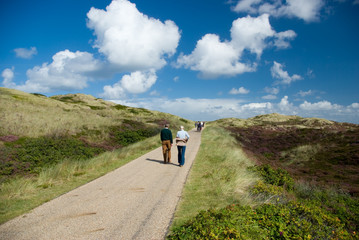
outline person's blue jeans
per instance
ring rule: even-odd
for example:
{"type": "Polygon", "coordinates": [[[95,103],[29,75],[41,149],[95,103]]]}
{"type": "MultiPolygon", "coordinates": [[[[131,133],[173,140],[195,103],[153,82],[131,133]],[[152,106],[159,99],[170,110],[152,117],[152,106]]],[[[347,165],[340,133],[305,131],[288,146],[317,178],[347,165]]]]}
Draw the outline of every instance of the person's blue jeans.
{"type": "Polygon", "coordinates": [[[178,161],[179,165],[184,165],[185,163],[185,154],[186,146],[177,146],[178,152],[178,161]]]}

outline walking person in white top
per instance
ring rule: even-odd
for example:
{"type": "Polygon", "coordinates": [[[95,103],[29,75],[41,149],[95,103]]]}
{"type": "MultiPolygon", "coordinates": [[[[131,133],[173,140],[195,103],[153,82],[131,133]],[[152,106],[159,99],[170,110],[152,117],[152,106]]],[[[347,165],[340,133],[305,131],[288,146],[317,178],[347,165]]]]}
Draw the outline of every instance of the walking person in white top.
{"type": "Polygon", "coordinates": [[[182,167],[184,165],[185,161],[185,156],[186,144],[188,141],[190,137],[186,130],[185,132],[183,125],[180,128],[181,130],[177,132],[176,138],[176,142],[178,151],[178,162],[180,167],[182,167]]]}

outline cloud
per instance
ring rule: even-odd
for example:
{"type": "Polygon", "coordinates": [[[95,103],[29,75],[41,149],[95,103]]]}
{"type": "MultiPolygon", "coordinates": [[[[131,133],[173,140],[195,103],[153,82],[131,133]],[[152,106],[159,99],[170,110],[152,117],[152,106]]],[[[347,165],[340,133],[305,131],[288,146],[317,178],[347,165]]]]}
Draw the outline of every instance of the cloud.
{"type": "Polygon", "coordinates": [[[160,93],[155,90],[150,92],[150,96],[160,96],[160,93]]]}
{"type": "Polygon", "coordinates": [[[264,90],[267,94],[268,93],[275,95],[279,93],[279,88],[274,88],[276,87],[273,88],[265,87],[264,90]]]}
{"type": "Polygon", "coordinates": [[[124,89],[122,86],[120,81],[116,83],[113,86],[107,85],[103,87],[104,92],[99,95],[99,96],[109,100],[116,99],[122,99],[126,97],[126,94],[124,89]]]}
{"type": "Polygon", "coordinates": [[[270,93],[269,94],[262,97],[262,99],[268,100],[272,100],[277,99],[277,96],[276,96],[279,92],[279,88],[273,88],[265,87],[264,90],[266,93],[270,93]]]}
{"type": "Polygon", "coordinates": [[[233,21],[231,30],[231,41],[226,40],[221,41],[219,36],[215,34],[206,34],[198,41],[194,50],[188,55],[181,54],[177,60],[177,67],[184,67],[201,73],[201,77],[209,79],[224,76],[230,77],[247,72],[252,72],[256,70],[257,64],[242,60],[246,49],[251,53],[256,55],[258,60],[261,57],[263,50],[274,45],[278,48],[284,48],[289,47],[288,41],[294,38],[297,35],[291,30],[278,33],[273,30],[269,22],[269,14],[264,14],[255,18],[248,16],[233,21]]]}
{"type": "Polygon", "coordinates": [[[295,81],[302,79],[302,77],[296,74],[295,74],[291,76],[287,73],[289,72],[283,70],[283,65],[275,61],[271,69],[271,73],[273,78],[279,79],[281,84],[289,84],[295,81]]]}
{"type": "Polygon", "coordinates": [[[354,0],[353,3],[353,5],[358,5],[359,4],[359,0],[354,0]]]}
{"type": "Polygon", "coordinates": [[[320,16],[320,12],[324,5],[324,0],[286,0],[285,2],[276,0],[267,1],[259,0],[240,0],[233,9],[236,12],[246,12],[252,14],[263,14],[265,13],[275,17],[281,17],[298,18],[303,20],[307,22],[317,21],[320,16]]]}
{"type": "Polygon", "coordinates": [[[241,73],[254,71],[255,68],[239,62],[240,55],[236,49],[228,42],[221,42],[218,35],[212,34],[206,34],[202,39],[198,41],[196,47],[190,55],[182,55],[177,59],[178,66],[183,66],[192,70],[201,72],[201,76],[208,79],[217,77],[222,75],[225,76],[233,76],[241,73]]]}
{"type": "Polygon", "coordinates": [[[2,85],[7,88],[13,88],[17,85],[13,82],[14,74],[14,68],[8,68],[4,69],[1,75],[3,78],[3,80],[2,85]]]}
{"type": "Polygon", "coordinates": [[[249,94],[247,93],[251,92],[243,87],[241,87],[237,89],[236,88],[232,88],[229,92],[229,94],[235,95],[240,94],[249,94]]]}
{"type": "Polygon", "coordinates": [[[254,13],[258,13],[258,11],[257,7],[253,7],[253,5],[257,5],[261,3],[263,1],[261,0],[240,0],[233,9],[236,12],[246,12],[254,14],[254,13]]]}
{"type": "Polygon", "coordinates": [[[298,95],[300,95],[302,97],[308,96],[313,94],[314,92],[312,90],[304,91],[300,90],[298,93],[298,95]]]}
{"type": "MultiPolygon", "coordinates": [[[[241,53],[246,49],[250,51],[251,53],[256,54],[259,59],[264,49],[268,48],[269,46],[273,45],[272,40],[275,42],[280,41],[284,42],[286,38],[290,40],[295,37],[295,33],[291,30],[286,31],[278,33],[272,29],[269,20],[269,14],[264,14],[258,17],[254,17],[246,16],[248,17],[239,18],[232,23],[231,33],[232,41],[233,46],[241,53]]],[[[281,45],[280,48],[284,48],[284,44],[281,45]]],[[[277,44],[278,46],[281,44],[277,44]]]]}
{"type": "Polygon", "coordinates": [[[331,102],[325,101],[321,101],[316,103],[312,103],[305,101],[304,103],[300,104],[300,106],[299,107],[304,110],[312,111],[329,110],[339,109],[340,107],[339,105],[330,103],[331,102]]]}
{"type": "Polygon", "coordinates": [[[130,74],[131,75],[126,75],[122,77],[121,82],[122,87],[128,92],[134,94],[146,92],[156,81],[157,80],[157,76],[153,70],[152,71],[144,72],[137,71],[130,74]]]}
{"type": "Polygon", "coordinates": [[[99,51],[105,55],[110,63],[116,65],[121,71],[133,71],[153,69],[161,69],[166,63],[165,57],[173,55],[176,51],[180,37],[179,29],[173,21],[168,20],[163,23],[160,20],[148,17],[137,10],[136,5],[126,0],[113,0],[110,5],[106,7],[106,11],[94,8],[91,8],[87,15],[88,19],[88,27],[93,30],[97,37],[95,46],[99,51]]]}
{"type": "Polygon", "coordinates": [[[290,44],[288,40],[293,40],[297,35],[294,31],[290,30],[287,31],[278,33],[276,35],[277,38],[274,41],[274,45],[279,49],[285,49],[290,47],[290,44]]]}
{"type": "Polygon", "coordinates": [[[288,99],[288,96],[284,96],[281,100],[279,104],[278,105],[279,109],[283,112],[290,112],[293,108],[293,104],[290,103],[288,99]]]}
{"type": "Polygon", "coordinates": [[[100,96],[107,99],[122,99],[126,97],[126,93],[137,94],[143,93],[149,90],[156,81],[157,80],[157,76],[154,70],[146,71],[143,72],[139,71],[133,72],[129,75],[124,75],[120,81],[116,83],[112,86],[107,85],[103,88],[104,92],[100,96]]]}
{"type": "Polygon", "coordinates": [[[268,94],[270,95],[266,95],[261,98],[267,100],[272,100],[277,99],[277,96],[272,94],[268,94]]]}
{"type": "Polygon", "coordinates": [[[37,50],[36,47],[31,47],[30,49],[22,48],[18,48],[14,49],[15,52],[17,57],[27,59],[33,58],[32,57],[37,54],[37,50]]]}
{"type": "Polygon", "coordinates": [[[86,87],[92,73],[98,70],[99,66],[99,62],[93,58],[93,55],[89,53],[80,51],[72,52],[68,50],[57,52],[52,58],[53,60],[51,64],[45,63],[41,66],[35,66],[34,68],[27,70],[27,81],[22,85],[15,85],[13,82],[13,87],[20,90],[28,92],[50,92],[58,90],[63,90],[68,91],[82,89],[86,87]]]}

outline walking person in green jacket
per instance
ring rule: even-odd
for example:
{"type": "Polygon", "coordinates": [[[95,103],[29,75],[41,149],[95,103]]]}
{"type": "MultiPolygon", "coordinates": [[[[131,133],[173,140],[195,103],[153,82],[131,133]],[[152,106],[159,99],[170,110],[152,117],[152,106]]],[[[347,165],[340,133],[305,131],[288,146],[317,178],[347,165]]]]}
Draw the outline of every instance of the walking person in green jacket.
{"type": "Polygon", "coordinates": [[[169,124],[165,124],[165,128],[161,130],[160,135],[162,143],[162,147],[164,160],[164,163],[171,163],[171,148],[173,144],[173,139],[171,130],[169,128],[169,124]]]}

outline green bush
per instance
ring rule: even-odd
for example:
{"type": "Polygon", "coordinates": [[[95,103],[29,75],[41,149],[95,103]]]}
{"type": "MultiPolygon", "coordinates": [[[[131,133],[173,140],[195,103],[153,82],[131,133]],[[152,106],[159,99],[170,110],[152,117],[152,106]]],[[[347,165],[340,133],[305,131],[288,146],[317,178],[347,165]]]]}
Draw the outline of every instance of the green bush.
{"type": "Polygon", "coordinates": [[[337,190],[329,189],[321,189],[315,186],[309,186],[301,184],[295,187],[295,192],[298,200],[308,205],[312,205],[323,208],[339,218],[342,223],[345,224],[346,229],[351,232],[358,231],[359,227],[359,203],[358,199],[352,197],[348,194],[337,190]]]}
{"type": "Polygon", "coordinates": [[[270,204],[264,204],[254,208],[242,206],[234,205],[229,206],[223,209],[215,210],[202,211],[195,217],[183,225],[174,229],[167,238],[172,239],[262,239],[358,239],[355,232],[350,233],[344,228],[344,224],[336,217],[318,207],[310,206],[296,202],[289,202],[286,204],[280,204],[276,205],[270,204]]]}
{"type": "Polygon", "coordinates": [[[118,110],[124,110],[128,109],[128,107],[123,105],[118,104],[112,107],[113,108],[114,108],[118,110]]]}
{"type": "Polygon", "coordinates": [[[0,159],[1,164],[0,167],[0,171],[1,175],[9,175],[15,173],[27,172],[34,173],[38,173],[40,169],[59,162],[65,159],[83,160],[91,158],[104,151],[103,149],[89,146],[77,139],[70,137],[41,137],[39,138],[21,138],[15,142],[7,143],[6,144],[2,152],[6,152],[6,158],[2,157],[0,159]]]}
{"type": "Polygon", "coordinates": [[[264,179],[265,183],[271,184],[277,186],[281,186],[285,187],[286,190],[293,190],[294,182],[294,181],[287,171],[284,170],[279,168],[277,169],[273,169],[270,165],[266,164],[265,165],[255,166],[248,168],[251,170],[256,172],[260,174],[260,176],[264,179]]]}
{"type": "Polygon", "coordinates": [[[252,194],[256,194],[275,195],[280,196],[284,194],[284,190],[283,187],[276,186],[271,184],[267,184],[260,180],[255,184],[251,190],[252,194]]]}
{"type": "Polygon", "coordinates": [[[155,129],[140,129],[136,130],[129,130],[117,131],[113,133],[113,136],[116,142],[123,146],[127,146],[128,145],[145,139],[149,137],[151,137],[157,134],[158,134],[159,130],[155,129]]]}
{"type": "Polygon", "coordinates": [[[185,119],[181,118],[179,120],[185,123],[189,123],[189,121],[185,119]]]}
{"type": "Polygon", "coordinates": [[[149,127],[145,124],[141,122],[136,121],[127,119],[124,119],[122,125],[109,127],[109,131],[111,136],[116,143],[121,145],[122,146],[126,146],[133,143],[143,140],[149,137],[151,137],[159,133],[161,129],[157,128],[149,127]]]}
{"type": "Polygon", "coordinates": [[[268,239],[265,229],[260,227],[256,219],[255,212],[249,207],[231,205],[226,208],[218,210],[211,209],[206,211],[201,211],[197,216],[190,220],[182,226],[175,228],[167,238],[172,240],[177,239],[268,239]]]}

